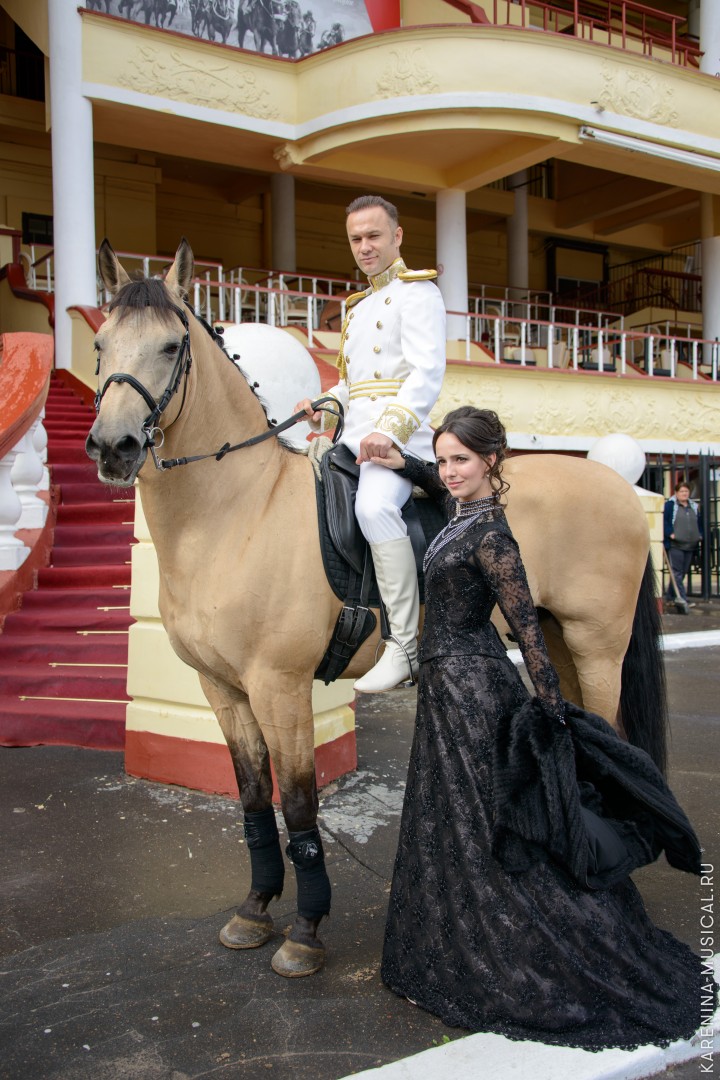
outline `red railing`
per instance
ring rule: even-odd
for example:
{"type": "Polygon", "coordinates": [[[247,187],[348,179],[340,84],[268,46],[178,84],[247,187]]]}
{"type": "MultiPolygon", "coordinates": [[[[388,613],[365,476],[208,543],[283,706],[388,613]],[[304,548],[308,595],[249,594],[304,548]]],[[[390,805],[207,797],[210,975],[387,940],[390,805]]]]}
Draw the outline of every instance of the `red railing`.
{"type": "Polygon", "coordinates": [[[641,42],[643,54],[652,58],[655,48],[667,52],[672,63],[682,66],[698,66],[702,53],[696,42],[681,34],[681,28],[686,21],[682,16],[670,14],[631,0],[569,0],[566,4],[546,2],[542,0],[479,0],[478,4],[470,0],[445,0],[452,6],[467,13],[475,24],[506,26],[518,26],[518,16],[520,27],[571,36],[601,44],[627,49],[629,41],[641,42]]]}

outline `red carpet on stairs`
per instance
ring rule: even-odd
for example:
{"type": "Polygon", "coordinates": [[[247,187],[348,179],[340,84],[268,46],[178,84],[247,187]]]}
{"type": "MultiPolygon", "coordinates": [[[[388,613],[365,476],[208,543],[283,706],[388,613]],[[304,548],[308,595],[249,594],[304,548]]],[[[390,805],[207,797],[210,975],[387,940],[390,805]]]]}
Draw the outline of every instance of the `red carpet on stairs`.
{"type": "Polygon", "coordinates": [[[76,745],[104,749],[122,749],[124,744],[130,596],[130,547],[133,540],[134,489],[112,489],[98,482],[96,469],[85,454],[84,443],[95,412],[57,378],[52,378],[44,424],[48,437],[48,462],[53,486],[60,490],[51,565],[38,571],[38,589],[25,593],[21,609],[7,617],[0,638],[0,746],[22,746],[42,744],[76,745]]]}

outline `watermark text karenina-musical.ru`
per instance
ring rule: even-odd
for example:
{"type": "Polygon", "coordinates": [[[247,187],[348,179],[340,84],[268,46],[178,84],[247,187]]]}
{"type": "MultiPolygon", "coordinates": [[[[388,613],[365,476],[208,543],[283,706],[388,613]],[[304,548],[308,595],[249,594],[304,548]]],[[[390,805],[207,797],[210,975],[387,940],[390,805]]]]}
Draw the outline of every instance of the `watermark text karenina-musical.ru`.
{"type": "Polygon", "coordinates": [[[714,1072],[714,1050],[713,1015],[714,1011],[713,976],[713,959],[715,947],[714,892],[714,866],[704,862],[701,866],[701,891],[699,924],[700,934],[701,975],[700,998],[700,1027],[698,1031],[702,1053],[699,1062],[700,1073],[710,1074],[714,1072]]]}

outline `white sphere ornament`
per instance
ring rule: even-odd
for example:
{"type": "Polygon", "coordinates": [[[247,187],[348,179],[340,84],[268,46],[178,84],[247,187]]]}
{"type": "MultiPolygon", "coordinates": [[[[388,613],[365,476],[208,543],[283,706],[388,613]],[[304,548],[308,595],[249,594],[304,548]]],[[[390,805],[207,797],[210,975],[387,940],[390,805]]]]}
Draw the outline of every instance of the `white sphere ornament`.
{"type": "Polygon", "coordinates": [[[633,485],[637,483],[646,468],[646,460],[645,453],[639,443],[632,437],[623,433],[613,433],[601,437],[592,445],[587,455],[588,459],[604,464],[611,468],[633,485]]]}
{"type": "MultiPolygon", "coordinates": [[[[298,401],[306,397],[314,400],[321,396],[321,384],[319,372],[311,354],[293,335],[280,328],[258,323],[223,324],[223,344],[230,357],[237,356],[236,363],[247,377],[250,384],[258,383],[257,394],[267,409],[268,418],[280,423],[291,416],[298,401]]],[[[296,448],[308,449],[307,437],[311,430],[308,423],[300,422],[282,433],[282,438],[296,448]]]]}

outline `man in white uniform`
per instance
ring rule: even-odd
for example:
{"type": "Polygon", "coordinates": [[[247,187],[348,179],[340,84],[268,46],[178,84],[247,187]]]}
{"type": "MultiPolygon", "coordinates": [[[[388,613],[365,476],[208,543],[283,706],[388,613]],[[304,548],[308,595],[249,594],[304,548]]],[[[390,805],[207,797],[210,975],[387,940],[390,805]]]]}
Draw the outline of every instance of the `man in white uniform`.
{"type": "MultiPolygon", "coordinates": [[[[347,232],[354,258],[370,282],[369,288],[348,298],[338,360],[340,382],[326,393],[336,398],[345,408],[345,427],[341,441],[355,453],[361,468],[355,507],[360,528],[370,544],[380,592],[387,611],[391,637],[378,663],[354,685],[359,692],[376,693],[391,689],[417,672],[417,639],[419,600],[414,554],[400,510],[411,494],[411,482],[394,471],[372,462],[372,457],[385,457],[392,445],[424,460],[433,461],[432,430],[426,420],[440,393],[446,362],[445,310],[440,292],[432,280],[436,271],[408,271],[399,253],[403,235],[395,206],[378,196],[361,196],[347,207],[347,232]]],[[[313,412],[309,398],[297,404],[296,411],[304,409],[319,430],[326,414],[313,412]]]]}

